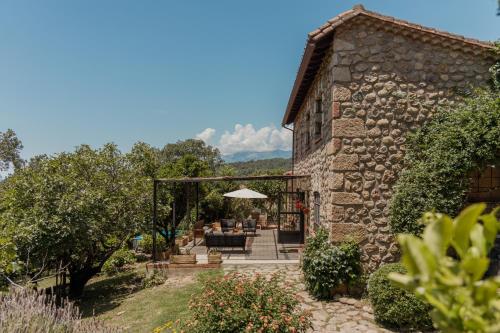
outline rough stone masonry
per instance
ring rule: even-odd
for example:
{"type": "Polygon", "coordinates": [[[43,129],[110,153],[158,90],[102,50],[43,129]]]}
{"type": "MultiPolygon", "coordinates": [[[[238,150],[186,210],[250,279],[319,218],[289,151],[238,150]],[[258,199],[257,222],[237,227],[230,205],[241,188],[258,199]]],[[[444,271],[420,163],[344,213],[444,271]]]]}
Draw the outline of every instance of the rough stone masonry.
{"type": "Polygon", "coordinates": [[[462,91],[486,84],[489,75],[488,70],[494,61],[488,53],[478,51],[473,47],[456,47],[453,41],[447,43],[431,34],[418,33],[405,26],[397,27],[393,24],[376,18],[361,15],[336,25],[331,45],[322,60],[321,65],[294,120],[294,142],[295,174],[311,174],[309,191],[320,193],[321,203],[320,208],[321,224],[331,231],[331,240],[338,242],[350,235],[359,241],[362,247],[362,260],[366,268],[373,270],[383,262],[390,262],[397,259],[398,249],[388,224],[388,206],[405,151],[405,135],[416,129],[442,106],[453,105],[462,91]],[[321,137],[314,138],[314,119],[320,101],[322,113],[321,137]]]}

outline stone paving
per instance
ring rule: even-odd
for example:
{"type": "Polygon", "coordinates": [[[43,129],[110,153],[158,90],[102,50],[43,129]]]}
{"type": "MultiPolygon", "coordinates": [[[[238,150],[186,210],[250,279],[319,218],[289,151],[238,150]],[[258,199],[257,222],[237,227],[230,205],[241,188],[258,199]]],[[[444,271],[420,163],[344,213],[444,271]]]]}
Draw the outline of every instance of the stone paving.
{"type": "Polygon", "coordinates": [[[296,264],[248,264],[228,265],[224,264],[223,267],[225,273],[237,271],[243,273],[252,274],[258,272],[262,274],[270,274],[280,271],[284,273],[288,281],[296,286],[298,290],[298,294],[302,300],[302,308],[312,311],[313,328],[309,332],[324,332],[367,333],[392,332],[392,331],[379,327],[374,321],[372,309],[367,301],[344,297],[340,297],[333,301],[318,301],[309,296],[303,283],[300,267],[296,264]]]}
{"type": "MultiPolygon", "coordinates": [[[[255,236],[252,232],[247,235],[246,250],[244,251],[240,248],[222,248],[218,250],[221,251],[223,260],[299,260],[299,255],[297,249],[297,245],[293,244],[281,244],[277,242],[278,229],[257,229],[255,236]]],[[[190,250],[190,253],[196,253],[199,259],[204,259],[207,253],[207,249],[204,244],[204,240],[197,239],[196,245],[192,242],[188,244],[185,248],[190,250]]]]}

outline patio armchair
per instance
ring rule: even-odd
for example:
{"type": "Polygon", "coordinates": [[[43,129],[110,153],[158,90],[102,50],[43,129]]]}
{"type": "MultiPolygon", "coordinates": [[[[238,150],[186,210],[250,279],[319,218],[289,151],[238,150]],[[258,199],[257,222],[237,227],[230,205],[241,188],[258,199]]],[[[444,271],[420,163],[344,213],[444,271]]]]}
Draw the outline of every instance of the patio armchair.
{"type": "Polygon", "coordinates": [[[243,221],[243,231],[245,234],[249,232],[253,232],[255,236],[256,234],[256,228],[257,224],[255,219],[247,219],[243,221]]]}
{"type": "Polygon", "coordinates": [[[221,219],[221,228],[222,232],[226,232],[231,231],[236,227],[236,221],[233,219],[221,219]]]}

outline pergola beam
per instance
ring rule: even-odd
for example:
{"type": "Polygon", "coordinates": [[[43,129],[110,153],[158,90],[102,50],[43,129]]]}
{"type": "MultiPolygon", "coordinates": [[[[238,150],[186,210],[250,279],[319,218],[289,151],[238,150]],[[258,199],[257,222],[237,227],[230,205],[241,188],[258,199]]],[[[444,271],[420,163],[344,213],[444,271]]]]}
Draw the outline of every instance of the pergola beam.
{"type": "Polygon", "coordinates": [[[310,175],[260,175],[258,176],[230,176],[208,177],[179,178],[163,178],[155,179],[156,182],[161,183],[196,183],[218,181],[242,181],[275,180],[290,180],[310,177],[310,175]]]}

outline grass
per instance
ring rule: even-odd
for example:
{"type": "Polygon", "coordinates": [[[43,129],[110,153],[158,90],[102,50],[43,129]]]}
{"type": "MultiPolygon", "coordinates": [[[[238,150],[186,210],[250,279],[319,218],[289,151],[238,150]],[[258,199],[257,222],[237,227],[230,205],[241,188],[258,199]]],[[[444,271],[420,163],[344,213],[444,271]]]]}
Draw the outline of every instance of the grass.
{"type": "Polygon", "coordinates": [[[221,270],[212,270],[199,273],[192,280],[183,285],[167,283],[163,285],[146,289],[141,288],[141,277],[144,273],[144,264],[132,271],[121,273],[113,277],[101,276],[93,280],[86,286],[85,293],[79,304],[84,317],[95,316],[111,325],[123,328],[129,332],[151,332],[154,328],[162,325],[169,321],[181,320],[189,316],[188,303],[191,295],[201,291],[203,280],[221,274],[221,270]]]}

